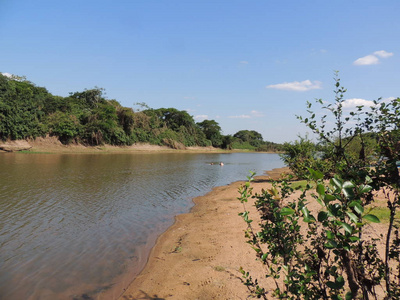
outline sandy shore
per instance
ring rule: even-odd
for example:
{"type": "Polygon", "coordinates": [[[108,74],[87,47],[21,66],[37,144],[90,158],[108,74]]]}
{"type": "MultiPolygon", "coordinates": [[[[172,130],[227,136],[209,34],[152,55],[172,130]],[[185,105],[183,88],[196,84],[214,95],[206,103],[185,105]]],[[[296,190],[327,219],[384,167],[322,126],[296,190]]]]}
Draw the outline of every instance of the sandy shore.
{"type": "MultiPolygon", "coordinates": [[[[175,224],[160,236],[143,271],[133,281],[119,300],[146,299],[160,300],[167,299],[207,300],[212,299],[249,299],[249,292],[242,281],[242,275],[239,271],[240,267],[250,271],[253,278],[257,278],[263,287],[275,289],[273,282],[266,282],[264,266],[256,258],[255,252],[246,241],[244,234],[247,225],[238,214],[244,210],[243,206],[237,198],[239,196],[238,189],[244,182],[236,182],[229,185],[216,188],[206,195],[194,199],[195,205],[190,213],[177,216],[175,224]]],[[[258,192],[271,186],[270,179],[278,179],[283,172],[289,172],[288,168],[270,170],[267,176],[257,176],[252,185],[254,192],[258,192]]],[[[380,238],[385,241],[386,226],[384,222],[380,224],[370,224],[365,227],[364,236],[371,238],[380,238]]],[[[252,219],[257,219],[258,214],[251,199],[246,206],[252,219]]],[[[378,250],[383,258],[384,243],[378,243],[378,250]]],[[[319,207],[316,202],[309,205],[310,210],[315,210],[319,207]]],[[[384,199],[377,194],[376,204],[383,203],[384,199]]],[[[383,292],[378,286],[377,293],[383,297],[383,292]]]]}
{"type": "MultiPolygon", "coordinates": [[[[33,139],[10,141],[5,142],[0,140],[0,153],[5,152],[17,152],[22,150],[29,153],[67,153],[74,154],[85,153],[89,154],[126,153],[166,152],[179,153],[179,152],[186,153],[222,153],[245,152],[253,152],[239,149],[228,150],[210,146],[206,147],[195,146],[187,147],[183,149],[175,149],[165,146],[154,145],[147,143],[137,143],[130,146],[115,146],[111,145],[87,146],[80,144],[74,144],[74,143],[67,145],[62,144],[56,137],[39,137],[33,139]],[[7,151],[6,151],[2,148],[7,148],[7,151]]],[[[263,152],[266,153],[278,153],[276,152],[263,152]]]]}
{"type": "MultiPolygon", "coordinates": [[[[175,224],[160,236],[154,248],[152,249],[148,263],[140,274],[130,285],[120,299],[124,300],[139,299],[246,299],[249,295],[247,289],[243,284],[239,270],[241,266],[251,269],[254,275],[263,275],[263,267],[256,259],[255,253],[245,241],[244,232],[246,225],[238,213],[243,211],[243,206],[237,199],[238,195],[238,187],[244,182],[236,182],[229,185],[216,188],[206,195],[194,199],[195,205],[190,213],[177,216],[175,224]]],[[[258,176],[253,185],[255,191],[259,191],[269,185],[268,178],[277,176],[288,169],[278,169],[267,173],[271,176],[258,176]]],[[[253,209],[250,202],[247,207],[253,209]]]]}
{"type": "Polygon", "coordinates": [[[7,152],[1,149],[7,145],[8,151],[15,151],[24,150],[25,152],[38,153],[90,153],[88,154],[97,153],[103,154],[110,153],[134,153],[157,152],[186,152],[202,153],[213,152],[217,153],[236,152],[235,150],[226,150],[210,146],[208,147],[187,147],[184,149],[175,149],[165,146],[154,145],[146,143],[137,143],[130,146],[115,146],[109,145],[91,146],[87,146],[80,144],[74,144],[74,143],[67,145],[62,144],[56,137],[37,137],[36,139],[32,139],[11,141],[5,141],[7,142],[0,141],[0,152],[7,152]]]}

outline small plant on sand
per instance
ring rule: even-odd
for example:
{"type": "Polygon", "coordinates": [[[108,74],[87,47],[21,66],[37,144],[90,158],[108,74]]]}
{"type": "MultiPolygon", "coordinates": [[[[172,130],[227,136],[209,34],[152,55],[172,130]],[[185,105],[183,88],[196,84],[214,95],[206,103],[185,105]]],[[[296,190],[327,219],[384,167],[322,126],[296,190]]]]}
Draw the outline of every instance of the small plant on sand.
{"type": "MultiPolygon", "coordinates": [[[[377,245],[375,240],[364,239],[363,233],[365,225],[369,222],[379,222],[378,218],[365,209],[366,197],[372,188],[367,182],[358,186],[350,181],[345,181],[336,176],[326,185],[322,179],[323,174],[310,169],[312,176],[316,183],[315,193],[309,193],[310,186],[303,190],[294,200],[290,200],[295,191],[285,180],[280,183],[274,183],[272,188],[253,195],[250,184],[244,185],[240,191],[242,196],[240,200],[244,203],[251,197],[255,198],[255,204],[261,215],[260,230],[254,230],[247,212],[241,213],[248,225],[246,236],[262,263],[266,265],[266,276],[274,282],[275,288],[272,294],[279,299],[352,299],[357,295],[375,294],[375,286],[379,284],[384,275],[384,264],[377,254],[377,245]],[[308,193],[319,204],[319,208],[309,208],[308,193]]],[[[242,270],[247,285],[252,288],[256,296],[266,298],[267,291],[259,286],[246,271],[242,270]]]]}
{"type": "MultiPolygon", "coordinates": [[[[333,129],[327,129],[327,115],[322,116],[320,123],[316,121],[315,114],[308,103],[309,118],[298,117],[320,138],[324,145],[324,157],[330,157],[329,169],[317,169],[307,168],[308,178],[313,185],[307,184],[297,191],[287,181],[273,182],[270,188],[254,194],[251,186],[252,176],[249,177],[249,181],[239,189],[240,195],[239,199],[244,205],[244,211],[240,214],[248,226],[246,233],[247,241],[255,251],[260,261],[266,268],[265,277],[275,285],[273,291],[262,286],[247,270],[241,269],[245,285],[259,298],[267,299],[268,294],[280,299],[347,299],[400,299],[400,235],[396,215],[400,202],[400,176],[396,164],[400,159],[400,98],[387,102],[375,101],[369,112],[360,106],[356,112],[350,112],[347,117],[343,109],[345,88],[340,87],[340,80],[336,77],[335,103],[326,105],[321,99],[317,101],[333,115],[333,129]],[[386,227],[386,237],[367,234],[366,229],[381,220],[373,212],[373,205],[378,191],[384,195],[389,211],[389,222],[378,225],[386,227]],[[254,199],[256,208],[260,212],[259,223],[255,227],[245,204],[250,199],[254,199]],[[376,140],[367,147],[366,140],[372,136],[376,140]],[[379,251],[378,244],[384,245],[384,251],[379,251]]],[[[302,166],[308,165],[302,161],[302,166]]]]}

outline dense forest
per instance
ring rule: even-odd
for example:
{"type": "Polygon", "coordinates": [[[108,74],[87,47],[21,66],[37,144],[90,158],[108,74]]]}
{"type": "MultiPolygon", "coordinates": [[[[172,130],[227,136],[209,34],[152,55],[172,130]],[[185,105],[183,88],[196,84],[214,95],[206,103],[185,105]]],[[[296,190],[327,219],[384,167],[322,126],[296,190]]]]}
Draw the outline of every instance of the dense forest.
{"type": "Polygon", "coordinates": [[[124,107],[116,100],[106,99],[103,89],[97,88],[71,93],[66,97],[52,95],[43,87],[39,87],[22,77],[14,76],[9,77],[0,73],[0,139],[4,141],[31,138],[42,136],[56,136],[63,144],[78,143],[92,146],[105,144],[116,145],[131,145],[135,143],[148,143],[158,145],[165,145],[177,149],[189,146],[211,146],[226,149],[246,149],[258,151],[280,151],[283,145],[264,141],[261,134],[253,130],[242,130],[232,135],[223,135],[221,127],[215,120],[206,120],[196,123],[193,117],[186,112],[173,108],[165,108],[153,109],[142,104],[142,110],[136,111],[131,108],[124,107]]]}

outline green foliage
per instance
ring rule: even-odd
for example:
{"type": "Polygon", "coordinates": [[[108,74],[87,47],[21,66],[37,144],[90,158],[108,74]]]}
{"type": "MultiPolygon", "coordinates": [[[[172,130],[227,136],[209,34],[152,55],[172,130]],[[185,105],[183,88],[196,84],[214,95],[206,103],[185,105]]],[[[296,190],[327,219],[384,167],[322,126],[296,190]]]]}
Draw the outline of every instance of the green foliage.
{"type": "Polygon", "coordinates": [[[223,137],[221,133],[221,128],[217,122],[213,120],[205,120],[197,124],[205,135],[206,138],[211,141],[212,146],[215,147],[220,147],[223,143],[223,137]]]}
{"type": "Polygon", "coordinates": [[[244,142],[240,140],[236,139],[231,144],[232,149],[236,149],[245,150],[255,151],[256,149],[256,147],[252,146],[248,141],[244,142]]]}
{"type": "Polygon", "coordinates": [[[76,138],[77,138],[82,129],[82,127],[77,117],[61,111],[57,111],[47,116],[47,123],[49,128],[49,132],[51,135],[55,135],[59,137],[60,141],[65,144],[69,143],[76,138]]]}
{"type": "Polygon", "coordinates": [[[79,92],[70,93],[68,97],[53,96],[44,88],[36,86],[22,77],[14,76],[10,78],[0,74],[0,140],[32,138],[49,135],[56,136],[64,144],[75,142],[90,145],[100,145],[104,144],[119,145],[131,145],[137,142],[143,142],[177,148],[182,148],[190,146],[213,146],[231,150],[236,142],[237,148],[264,151],[274,151],[278,145],[270,142],[263,142],[260,134],[254,131],[240,131],[237,138],[230,136],[222,136],[219,124],[213,120],[206,120],[196,124],[194,118],[185,111],[181,111],[174,108],[167,108],[151,109],[144,103],[136,103],[140,108],[135,110],[121,106],[119,102],[113,99],[109,100],[104,95],[104,89],[96,87],[79,92]]]}
{"type": "Polygon", "coordinates": [[[277,152],[282,151],[282,146],[283,145],[267,141],[263,141],[262,135],[256,131],[252,130],[253,131],[245,130],[240,130],[231,137],[230,138],[230,144],[232,149],[238,149],[254,151],[271,152],[277,152]]]}
{"type": "Polygon", "coordinates": [[[42,135],[46,131],[46,126],[42,122],[44,115],[43,111],[41,109],[48,98],[52,96],[43,88],[37,87],[25,80],[14,80],[0,74],[0,139],[5,140],[9,138],[12,139],[21,139],[29,137],[34,137],[42,135]]]}
{"type": "MultiPolygon", "coordinates": [[[[307,186],[295,200],[289,201],[295,190],[284,180],[280,184],[274,183],[272,188],[253,195],[250,184],[243,185],[240,191],[241,195],[240,200],[245,203],[250,198],[255,198],[255,204],[261,215],[260,230],[253,229],[248,210],[240,214],[248,225],[246,233],[247,241],[254,249],[261,262],[267,266],[266,277],[274,280],[275,284],[274,297],[281,299],[344,299],[351,294],[354,298],[358,295],[374,293],[374,286],[379,285],[384,275],[384,264],[377,251],[377,241],[362,240],[364,228],[367,222],[379,222],[378,218],[365,209],[367,195],[372,188],[367,182],[357,185],[349,181],[345,181],[338,177],[333,177],[327,186],[318,172],[314,171],[315,188],[314,199],[320,206],[320,210],[314,213],[308,208],[307,193],[311,186],[307,186]]],[[[266,298],[265,290],[256,281],[251,278],[249,273],[242,270],[246,283],[256,295],[266,298]]]]}
{"type": "MultiPolygon", "coordinates": [[[[400,295],[400,237],[398,227],[399,221],[397,212],[400,204],[400,178],[397,163],[400,159],[400,98],[387,102],[374,101],[374,105],[368,110],[361,106],[347,114],[343,107],[345,89],[340,86],[340,80],[335,77],[335,103],[327,104],[321,100],[316,100],[328,113],[317,122],[311,103],[307,103],[309,117],[297,117],[319,137],[318,145],[302,138],[299,142],[284,145],[285,153],[281,156],[297,176],[313,181],[315,185],[306,184],[299,196],[293,197],[294,188],[285,181],[279,184],[275,182],[272,188],[259,194],[253,194],[249,182],[239,190],[241,194],[240,200],[244,203],[250,198],[256,198],[255,204],[261,215],[260,231],[256,231],[252,226],[252,220],[246,210],[241,214],[248,226],[246,237],[260,259],[268,267],[266,276],[275,280],[274,296],[280,299],[369,299],[370,296],[377,298],[375,287],[385,283],[386,299],[398,299],[400,295]],[[380,209],[373,209],[377,190],[386,197],[387,212],[384,216],[387,230],[384,256],[377,251],[377,242],[382,243],[381,239],[370,238],[364,234],[365,224],[380,223],[380,209]],[[321,207],[317,210],[309,208],[309,203],[314,202],[321,207]]],[[[245,283],[258,297],[266,298],[266,290],[246,271],[241,269],[245,283]]]]}
{"type": "Polygon", "coordinates": [[[261,145],[257,147],[256,151],[265,152],[282,152],[283,150],[283,145],[281,144],[276,143],[268,141],[264,141],[261,145]]]}
{"type": "Polygon", "coordinates": [[[244,143],[248,142],[252,147],[256,148],[262,145],[263,143],[263,139],[261,134],[256,131],[252,130],[242,130],[240,131],[239,131],[233,135],[236,138],[240,140],[244,143]]]}
{"type": "Polygon", "coordinates": [[[225,135],[227,136],[223,136],[222,141],[222,147],[223,149],[227,149],[229,150],[233,149],[233,144],[235,139],[234,137],[230,135],[225,135]]]}
{"type": "Polygon", "coordinates": [[[292,171],[298,178],[302,179],[307,178],[309,173],[308,169],[311,168],[317,170],[323,170],[326,176],[329,176],[333,171],[333,165],[328,155],[327,157],[323,146],[315,144],[307,138],[300,137],[300,139],[292,143],[283,143],[283,150],[284,152],[280,155],[285,164],[285,165],[289,166],[292,171]]]}
{"type": "Polygon", "coordinates": [[[116,100],[109,100],[104,97],[104,88],[96,88],[73,93],[66,98],[51,95],[46,89],[38,87],[21,77],[10,78],[0,74],[0,139],[21,139],[49,135],[57,136],[62,143],[80,142],[89,145],[100,145],[104,144],[119,145],[130,145],[136,142],[145,142],[162,145],[164,144],[173,145],[181,144],[185,146],[209,146],[213,141],[216,146],[220,144],[218,137],[210,136],[210,140],[187,112],[171,108],[150,109],[147,105],[140,103],[141,107],[147,109],[143,111],[135,111],[131,108],[122,107],[116,100]]]}

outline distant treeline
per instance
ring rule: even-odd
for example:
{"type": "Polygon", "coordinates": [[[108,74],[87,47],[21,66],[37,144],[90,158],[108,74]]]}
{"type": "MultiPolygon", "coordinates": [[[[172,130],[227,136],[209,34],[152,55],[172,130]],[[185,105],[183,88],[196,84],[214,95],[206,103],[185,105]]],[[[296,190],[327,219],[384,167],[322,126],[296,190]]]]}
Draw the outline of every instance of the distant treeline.
{"type": "Polygon", "coordinates": [[[68,97],[54,96],[43,87],[39,87],[22,77],[15,76],[11,77],[5,76],[0,73],[0,140],[13,140],[31,138],[42,136],[56,136],[63,144],[76,143],[95,146],[104,144],[117,145],[131,145],[138,142],[169,146],[173,148],[182,148],[188,146],[212,146],[227,149],[247,149],[261,151],[278,151],[282,150],[282,145],[264,141],[260,133],[248,130],[242,130],[233,135],[221,135],[221,128],[215,120],[205,120],[196,124],[193,117],[186,112],[171,108],[152,109],[142,104],[143,110],[135,111],[131,108],[121,106],[118,101],[105,99],[102,88],[98,88],[72,93],[68,97]]]}

